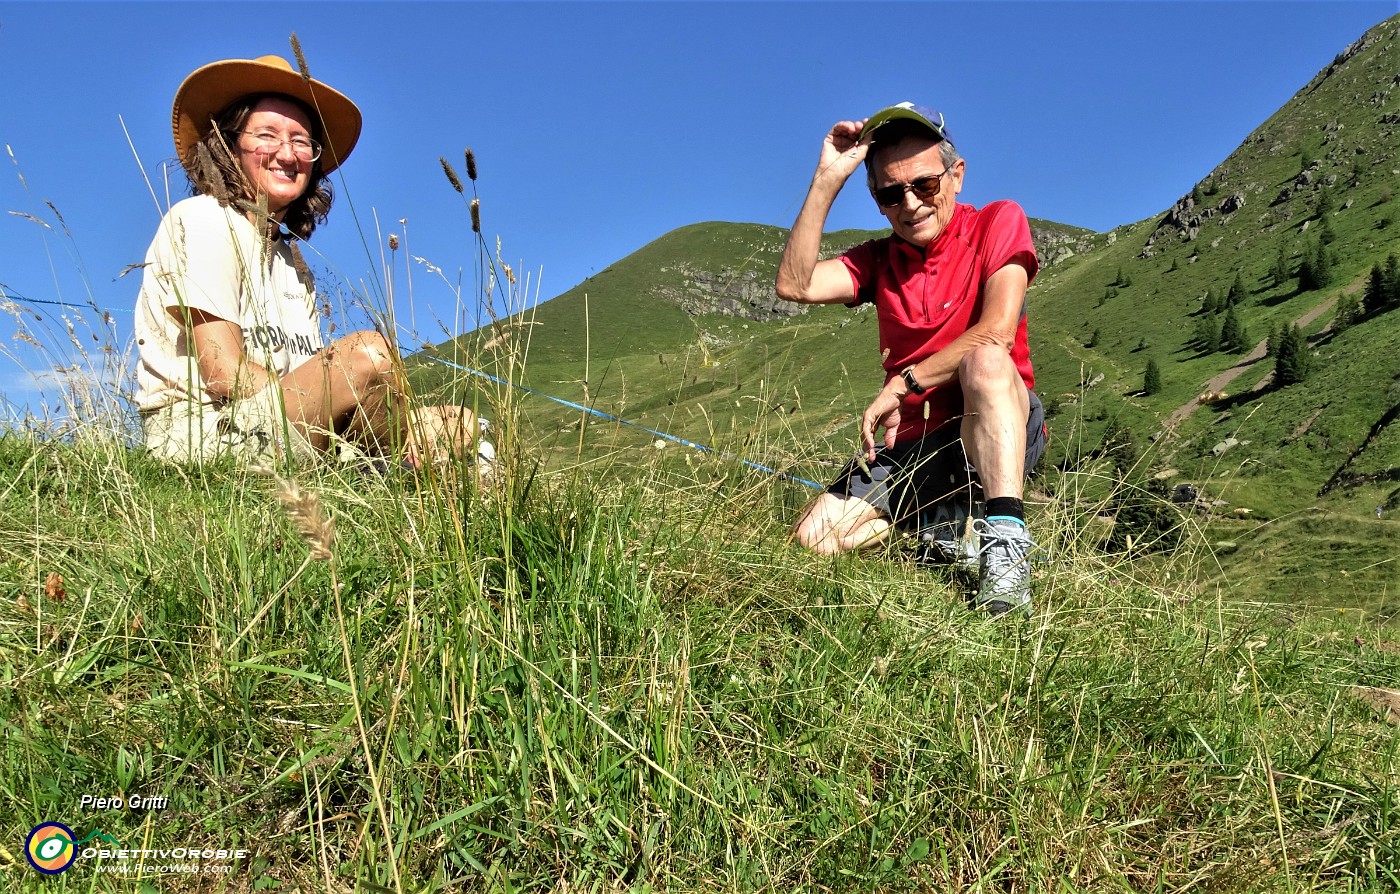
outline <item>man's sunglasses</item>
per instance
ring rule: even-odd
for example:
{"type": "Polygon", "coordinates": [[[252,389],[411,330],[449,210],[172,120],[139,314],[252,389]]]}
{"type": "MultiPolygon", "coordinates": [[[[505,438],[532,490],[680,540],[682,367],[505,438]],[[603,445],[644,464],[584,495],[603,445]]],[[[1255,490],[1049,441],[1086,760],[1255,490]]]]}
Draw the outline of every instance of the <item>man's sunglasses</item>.
{"type": "Polygon", "coordinates": [[[888,208],[903,204],[906,191],[912,192],[922,202],[927,203],[936,197],[940,190],[940,178],[950,172],[946,170],[938,174],[918,178],[907,184],[894,184],[874,189],[872,195],[879,206],[888,208]]]}

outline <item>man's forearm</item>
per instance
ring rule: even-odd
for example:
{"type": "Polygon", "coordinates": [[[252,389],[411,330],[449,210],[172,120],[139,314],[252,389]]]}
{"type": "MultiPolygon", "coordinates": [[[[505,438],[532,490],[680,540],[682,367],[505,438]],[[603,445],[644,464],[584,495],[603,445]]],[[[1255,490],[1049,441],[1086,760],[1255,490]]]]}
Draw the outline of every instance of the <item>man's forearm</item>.
{"type": "Polygon", "coordinates": [[[912,371],[917,382],[926,389],[957,381],[959,367],[964,356],[979,347],[993,345],[1001,347],[1009,353],[1014,345],[1014,330],[1009,336],[990,327],[974,326],[963,333],[942,349],[913,365],[912,371]]]}
{"type": "Polygon", "coordinates": [[[820,256],[821,240],[826,219],[842,185],[831,186],[818,176],[810,188],[798,217],[791,230],[779,265],[775,287],[778,297],[786,301],[803,302],[808,300],[816,266],[820,256]]]}

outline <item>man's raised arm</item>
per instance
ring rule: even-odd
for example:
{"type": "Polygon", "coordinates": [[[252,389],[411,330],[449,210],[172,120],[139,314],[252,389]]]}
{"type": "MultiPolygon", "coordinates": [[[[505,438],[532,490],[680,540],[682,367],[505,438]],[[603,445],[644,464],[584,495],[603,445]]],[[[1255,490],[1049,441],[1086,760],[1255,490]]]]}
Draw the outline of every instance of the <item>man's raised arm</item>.
{"type": "Polygon", "coordinates": [[[836,259],[819,260],[823,228],[833,202],[847,181],[863,162],[868,146],[857,140],[864,122],[844,121],[834,125],[824,140],[819,164],[799,215],[790,232],[778,270],[775,286],[778,297],[784,300],[801,303],[848,303],[855,298],[853,283],[845,265],[836,259]]]}

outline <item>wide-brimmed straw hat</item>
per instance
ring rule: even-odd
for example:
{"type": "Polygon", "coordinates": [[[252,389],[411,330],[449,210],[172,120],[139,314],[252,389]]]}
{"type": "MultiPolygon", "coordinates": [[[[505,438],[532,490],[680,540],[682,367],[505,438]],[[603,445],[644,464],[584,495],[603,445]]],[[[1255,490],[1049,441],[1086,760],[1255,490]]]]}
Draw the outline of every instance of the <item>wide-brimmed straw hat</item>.
{"type": "Polygon", "coordinates": [[[192,159],[191,148],[211,129],[211,119],[236,99],[252,94],[267,93],[283,94],[299,100],[319,115],[323,124],[320,140],[325,148],[320,162],[323,172],[329,173],[345,161],[357,142],[362,124],[361,111],[348,97],[319,81],[305,79],[284,59],[274,54],[254,59],[234,59],[214,62],[197,69],[186,78],[177,91],[172,107],[172,124],[177,155],[187,169],[192,159]]]}

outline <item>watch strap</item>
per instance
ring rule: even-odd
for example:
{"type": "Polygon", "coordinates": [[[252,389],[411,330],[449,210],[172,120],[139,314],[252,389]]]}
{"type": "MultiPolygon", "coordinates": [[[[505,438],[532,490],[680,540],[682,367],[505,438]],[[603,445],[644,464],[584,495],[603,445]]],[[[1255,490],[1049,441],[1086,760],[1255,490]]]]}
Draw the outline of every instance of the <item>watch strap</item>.
{"type": "Polygon", "coordinates": [[[911,393],[918,395],[924,394],[928,389],[919,384],[913,373],[913,366],[911,365],[901,370],[901,375],[906,385],[911,393]]]}

